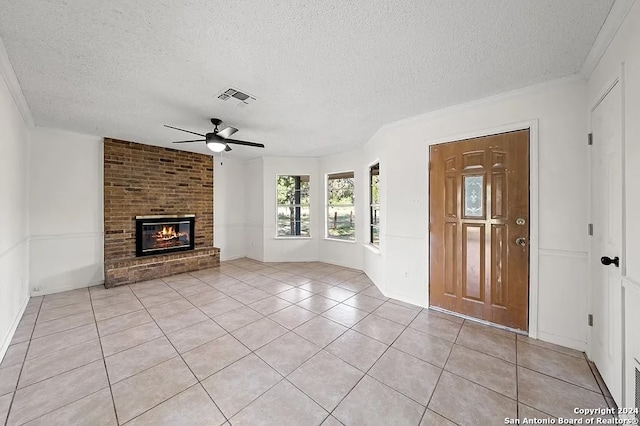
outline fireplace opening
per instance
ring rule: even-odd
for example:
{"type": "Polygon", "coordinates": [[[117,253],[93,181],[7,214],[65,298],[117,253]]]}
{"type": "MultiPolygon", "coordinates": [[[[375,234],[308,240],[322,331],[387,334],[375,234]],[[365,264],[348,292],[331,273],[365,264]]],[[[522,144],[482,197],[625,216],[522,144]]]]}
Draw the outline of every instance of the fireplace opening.
{"type": "Polygon", "coordinates": [[[141,256],[154,255],[178,251],[189,250],[194,250],[195,236],[194,232],[195,226],[195,215],[191,214],[189,215],[155,216],[136,216],[136,256],[141,256]]]}

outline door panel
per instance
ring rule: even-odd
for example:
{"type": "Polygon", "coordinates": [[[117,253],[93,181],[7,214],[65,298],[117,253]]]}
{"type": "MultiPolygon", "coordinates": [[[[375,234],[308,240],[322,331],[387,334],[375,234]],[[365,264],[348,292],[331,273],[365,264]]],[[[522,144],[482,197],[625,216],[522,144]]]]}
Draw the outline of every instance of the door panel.
{"type": "Polygon", "coordinates": [[[591,335],[589,356],[596,364],[612,395],[618,404],[622,404],[622,288],[621,269],[612,265],[606,266],[601,263],[600,258],[606,256],[611,258],[622,257],[622,104],[620,85],[618,82],[591,113],[591,124],[594,142],[591,151],[591,203],[591,207],[594,230],[591,242],[592,311],[594,320],[591,335]]]}
{"type": "Polygon", "coordinates": [[[431,165],[430,176],[430,303],[445,309],[525,331],[528,327],[529,191],[529,130],[514,132],[432,146],[430,150],[431,165]],[[524,238],[524,246],[516,245],[516,238],[524,238]],[[516,225],[516,218],[522,218],[524,223],[516,225]]]}

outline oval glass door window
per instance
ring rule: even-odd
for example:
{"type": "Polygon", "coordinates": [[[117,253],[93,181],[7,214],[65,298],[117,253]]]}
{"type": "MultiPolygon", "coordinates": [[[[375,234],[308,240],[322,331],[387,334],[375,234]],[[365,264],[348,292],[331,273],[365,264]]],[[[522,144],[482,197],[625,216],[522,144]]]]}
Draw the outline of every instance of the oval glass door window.
{"type": "Polygon", "coordinates": [[[484,197],[483,184],[484,176],[464,176],[464,217],[483,217],[483,195],[484,197]]]}

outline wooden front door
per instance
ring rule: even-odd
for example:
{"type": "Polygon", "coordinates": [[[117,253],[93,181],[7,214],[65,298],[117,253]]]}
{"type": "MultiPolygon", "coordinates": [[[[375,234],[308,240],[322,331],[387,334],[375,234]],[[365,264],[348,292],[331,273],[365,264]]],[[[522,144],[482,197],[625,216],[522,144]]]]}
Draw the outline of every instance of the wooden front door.
{"type": "Polygon", "coordinates": [[[520,330],[528,330],[529,246],[529,129],[431,146],[430,154],[430,304],[444,309],[520,330]]]}

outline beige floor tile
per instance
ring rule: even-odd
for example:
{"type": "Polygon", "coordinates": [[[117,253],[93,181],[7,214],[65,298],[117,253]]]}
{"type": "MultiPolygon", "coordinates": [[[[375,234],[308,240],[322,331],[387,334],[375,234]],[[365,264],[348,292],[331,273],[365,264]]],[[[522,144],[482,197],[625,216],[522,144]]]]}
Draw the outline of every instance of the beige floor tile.
{"type": "Polygon", "coordinates": [[[173,290],[157,294],[143,297],[139,296],[138,297],[141,303],[147,308],[148,308],[173,301],[183,299],[182,295],[177,292],[173,290]]]}
{"type": "Polygon", "coordinates": [[[229,420],[235,426],[253,426],[258,424],[262,426],[303,425],[316,425],[321,423],[327,415],[326,411],[284,379],[229,420]]]}
{"type": "Polygon", "coordinates": [[[143,305],[137,300],[134,301],[118,304],[106,306],[98,308],[94,308],[95,317],[97,321],[101,321],[126,314],[143,309],[144,309],[143,305]]]}
{"type": "Polygon", "coordinates": [[[453,345],[451,342],[439,338],[416,330],[411,328],[406,328],[404,332],[396,339],[392,346],[397,349],[419,358],[438,367],[443,368],[453,345]]]}
{"type": "Polygon", "coordinates": [[[215,317],[214,319],[216,323],[223,327],[228,332],[230,332],[263,318],[263,315],[248,307],[244,306],[215,317]]]}
{"type": "Polygon", "coordinates": [[[575,357],[541,347],[522,342],[518,342],[518,365],[555,377],[580,386],[596,392],[600,392],[600,388],[585,358],[580,359],[575,357]]]}
{"type": "Polygon", "coordinates": [[[28,342],[32,338],[32,334],[34,329],[34,325],[30,325],[26,324],[27,325],[19,325],[16,330],[11,341],[11,345],[13,345],[24,342],[28,342]]]}
{"type": "Polygon", "coordinates": [[[403,352],[390,348],[376,363],[371,369],[368,374],[424,406],[426,406],[433,392],[442,371],[441,369],[403,352]]]}
{"type": "Polygon", "coordinates": [[[264,291],[272,295],[276,295],[278,294],[295,288],[294,286],[275,280],[269,279],[268,278],[269,282],[263,283],[259,286],[260,290],[264,291]]]}
{"type": "Polygon", "coordinates": [[[295,331],[294,332],[320,347],[324,347],[348,330],[348,328],[326,318],[322,317],[317,317],[292,330],[295,331]]]}
{"type": "Polygon", "coordinates": [[[211,320],[207,320],[166,335],[181,355],[182,354],[197,347],[213,340],[226,334],[225,330],[217,324],[211,320]]]}
{"type": "Polygon", "coordinates": [[[338,302],[332,300],[316,294],[312,296],[297,303],[297,305],[303,308],[318,314],[325,312],[338,304],[338,302]]]}
{"type": "Polygon", "coordinates": [[[0,396],[12,393],[16,390],[18,382],[19,377],[21,372],[22,366],[21,364],[17,364],[8,367],[0,368],[0,396]]]}
{"type": "Polygon", "coordinates": [[[199,323],[208,319],[208,317],[197,308],[193,307],[193,308],[177,313],[177,314],[162,318],[157,321],[157,324],[162,330],[166,334],[174,332],[192,325],[199,323]]]}
{"type": "Polygon", "coordinates": [[[191,303],[197,307],[203,306],[228,297],[225,294],[218,290],[208,287],[205,291],[197,293],[192,293],[187,296],[187,298],[191,303]]]}
{"type": "Polygon", "coordinates": [[[325,317],[341,324],[347,327],[351,327],[357,323],[369,314],[366,312],[343,304],[339,304],[334,307],[328,310],[321,315],[325,317]]]}
{"type": "Polygon", "coordinates": [[[82,313],[73,315],[54,320],[36,324],[32,338],[37,338],[64,331],[85,325],[95,323],[94,315],[92,311],[82,313]]]}
{"type": "Polygon", "coordinates": [[[233,335],[245,345],[252,350],[255,350],[286,333],[288,330],[275,322],[267,318],[263,318],[253,323],[232,332],[233,335]]]}
{"type": "Polygon", "coordinates": [[[178,354],[166,337],[159,338],[139,345],[105,358],[106,365],[110,383],[113,384],[154,366],[166,361],[178,355],[178,354]]]}
{"type": "Polygon", "coordinates": [[[295,275],[296,276],[288,277],[284,277],[280,279],[283,282],[290,285],[299,287],[300,286],[309,282],[312,279],[303,276],[295,275]]]}
{"type": "Polygon", "coordinates": [[[277,296],[292,303],[296,303],[313,296],[313,293],[300,288],[294,288],[277,294],[277,296]]]}
{"type": "Polygon", "coordinates": [[[244,304],[248,304],[252,303],[271,297],[271,293],[255,288],[254,289],[248,290],[244,292],[232,295],[233,298],[244,304]]]}
{"type": "Polygon", "coordinates": [[[454,345],[454,346],[444,369],[457,375],[495,391],[513,399],[517,398],[516,373],[516,365],[462,346],[454,345]]]}
{"type": "Polygon", "coordinates": [[[196,384],[188,389],[155,407],[136,418],[126,425],[133,426],[140,426],[144,425],[155,426],[159,425],[166,426],[180,425],[199,426],[215,426],[223,424],[226,420],[220,411],[209,397],[200,384],[196,384]]]}
{"type": "Polygon", "coordinates": [[[317,316],[317,314],[296,305],[292,305],[277,312],[268,317],[290,330],[295,328],[317,316]]]}
{"type": "Polygon", "coordinates": [[[412,322],[409,326],[422,332],[453,342],[455,342],[462,325],[457,323],[431,315],[424,313],[420,313],[412,322]]]}
{"type": "Polygon", "coordinates": [[[88,290],[83,288],[81,292],[73,291],[47,295],[45,296],[40,308],[40,312],[42,313],[48,310],[52,309],[80,303],[86,303],[90,301],[88,290]]]}
{"type": "Polygon", "coordinates": [[[325,419],[321,425],[322,426],[342,426],[343,424],[334,417],[330,415],[325,419]]]}
{"type": "Polygon", "coordinates": [[[111,297],[117,295],[126,294],[130,294],[132,293],[131,289],[127,285],[110,288],[105,288],[104,285],[97,285],[89,288],[90,296],[93,301],[106,297],[111,297]]]}
{"type": "Polygon", "coordinates": [[[356,293],[337,286],[325,290],[318,293],[318,294],[324,297],[338,302],[342,302],[354,296],[356,293]]]}
{"type": "Polygon", "coordinates": [[[231,417],[241,410],[281,380],[281,376],[266,363],[252,353],[208,378],[201,383],[218,406],[227,417],[231,417]]]}
{"type": "Polygon", "coordinates": [[[484,324],[471,320],[465,320],[463,327],[476,329],[481,330],[485,332],[491,333],[514,340],[516,340],[516,333],[494,326],[484,324]]]}
{"type": "Polygon", "coordinates": [[[584,352],[543,341],[538,339],[534,339],[527,336],[517,335],[518,342],[529,343],[527,344],[533,345],[552,350],[581,359],[585,359],[585,355],[584,352]]]}
{"type": "Polygon", "coordinates": [[[458,324],[463,325],[465,320],[462,318],[449,314],[438,311],[430,308],[426,308],[420,313],[424,314],[437,317],[443,319],[445,319],[458,324]]]}
{"type": "Polygon", "coordinates": [[[327,351],[347,362],[364,372],[365,372],[375,363],[388,347],[388,346],[378,341],[352,330],[349,330],[326,347],[327,351]]]}
{"type": "Polygon", "coordinates": [[[359,281],[355,278],[344,282],[339,284],[338,285],[338,286],[357,293],[361,292],[365,290],[371,286],[371,282],[363,282],[359,281]]]}
{"type": "Polygon", "coordinates": [[[95,339],[90,341],[71,346],[55,352],[35,358],[27,359],[24,364],[20,379],[19,388],[23,388],[30,385],[90,363],[102,359],[102,353],[99,340],[95,339]]]}
{"type": "Polygon", "coordinates": [[[319,281],[313,280],[306,278],[308,281],[305,283],[301,284],[298,288],[308,291],[312,292],[312,293],[316,294],[329,289],[333,287],[332,285],[319,281]]]}
{"type": "Polygon", "coordinates": [[[193,308],[194,306],[187,299],[181,298],[183,299],[175,300],[170,302],[157,305],[147,308],[147,310],[152,317],[157,321],[159,320],[193,308]]]}
{"type": "Polygon", "coordinates": [[[446,418],[428,409],[427,409],[425,413],[419,426],[455,426],[457,425],[446,418]]]}
{"type": "Polygon", "coordinates": [[[200,381],[213,374],[245,356],[251,352],[248,349],[232,336],[227,334],[212,341],[187,352],[182,355],[191,370],[200,381]]]}
{"type": "Polygon", "coordinates": [[[112,386],[113,397],[120,424],[128,421],[194,385],[197,381],[185,363],[178,356],[165,362],[126,379],[112,386]]]}
{"type": "MultiPolygon", "coordinates": [[[[553,419],[555,419],[554,417],[548,414],[535,409],[519,402],[518,407],[519,418],[522,423],[526,419],[530,422],[525,424],[536,424],[531,421],[534,419],[549,419],[549,422],[553,419]]],[[[552,424],[554,423],[545,423],[548,424],[552,424]]],[[[544,422],[539,424],[545,424],[544,422]]]]}
{"type": "Polygon", "coordinates": [[[231,296],[252,290],[255,288],[243,282],[239,281],[230,285],[228,285],[220,289],[218,289],[228,296],[231,296]]]}
{"type": "Polygon", "coordinates": [[[187,282],[190,285],[180,286],[171,286],[184,297],[187,298],[192,295],[209,291],[213,288],[207,284],[203,282],[198,281],[196,284],[187,282]]]}
{"type": "Polygon", "coordinates": [[[384,318],[373,315],[369,315],[354,326],[353,329],[359,332],[382,342],[388,345],[392,344],[395,339],[400,335],[405,328],[405,326],[384,318]]]}
{"type": "Polygon", "coordinates": [[[417,425],[424,411],[424,407],[369,376],[365,376],[338,406],[332,414],[345,425],[376,425],[417,425]]]}
{"type": "Polygon", "coordinates": [[[110,306],[126,303],[135,302],[137,299],[136,295],[133,292],[129,291],[124,293],[115,294],[111,296],[103,297],[96,299],[92,299],[92,304],[94,309],[101,309],[110,306]]]}
{"type": "Polygon", "coordinates": [[[230,297],[226,297],[205,305],[199,306],[199,309],[207,315],[212,318],[243,306],[241,303],[230,297]]]}
{"type": "Polygon", "coordinates": [[[386,302],[374,311],[373,310],[373,314],[390,320],[406,326],[410,324],[417,315],[418,311],[390,302],[386,302]]]}
{"type": "Polygon", "coordinates": [[[516,401],[452,374],[444,371],[437,385],[428,408],[460,425],[479,425],[502,424],[503,418],[517,418],[517,405],[516,401]]]}
{"type": "Polygon", "coordinates": [[[90,301],[85,301],[83,302],[50,309],[46,310],[41,310],[38,316],[38,323],[49,321],[61,318],[80,313],[92,311],[92,307],[90,301]]]}
{"type": "Polygon", "coordinates": [[[251,304],[248,306],[263,315],[269,315],[280,310],[292,305],[291,303],[277,297],[272,296],[267,298],[251,304]]]}
{"type": "Polygon", "coordinates": [[[108,383],[103,362],[100,360],[67,372],[19,390],[15,394],[7,425],[9,426],[18,425],[30,421],[80,399],[99,390],[107,387],[108,383]]]}
{"type": "Polygon", "coordinates": [[[32,421],[26,424],[29,426],[61,426],[80,425],[103,426],[117,426],[117,422],[111,394],[109,388],[105,388],[47,414],[32,421]]]}
{"type": "Polygon", "coordinates": [[[314,356],[291,374],[287,379],[330,413],[365,374],[333,355],[325,351],[321,351],[314,356]]]}
{"type": "Polygon", "coordinates": [[[157,338],[163,335],[162,331],[157,326],[154,322],[150,322],[138,326],[126,329],[121,331],[101,338],[104,355],[106,357],[157,338]]]}
{"type": "Polygon", "coordinates": [[[152,322],[153,318],[143,309],[137,311],[131,312],[120,316],[97,322],[98,331],[101,337],[103,337],[123,330],[141,325],[147,323],[152,322]]]}
{"type": "Polygon", "coordinates": [[[284,376],[286,376],[318,352],[320,348],[304,339],[293,332],[289,332],[267,344],[259,349],[255,353],[277,371],[284,376]]]}
{"type": "Polygon", "coordinates": [[[360,292],[359,294],[361,294],[373,297],[378,298],[385,301],[389,299],[374,285],[373,285],[360,292]]]}
{"type": "Polygon", "coordinates": [[[361,294],[357,294],[345,300],[343,303],[349,306],[368,312],[372,312],[382,305],[385,302],[377,298],[361,294]]]}
{"type": "Polygon", "coordinates": [[[22,365],[26,355],[29,346],[29,342],[20,342],[22,343],[13,344],[9,346],[1,363],[0,364],[0,368],[4,368],[18,364],[22,365]]]}
{"type": "Polygon", "coordinates": [[[463,326],[457,338],[456,343],[461,345],[510,362],[516,363],[516,340],[496,334],[484,331],[478,328],[463,326]]]}
{"type": "Polygon", "coordinates": [[[9,411],[10,406],[13,398],[13,394],[12,393],[1,396],[0,397],[0,424],[4,425],[6,421],[9,411]]]}
{"type": "Polygon", "coordinates": [[[549,414],[555,417],[564,417],[566,418],[575,417],[573,410],[577,407],[600,408],[606,408],[607,404],[602,394],[594,392],[522,367],[518,367],[518,391],[519,401],[524,404],[549,414]]]}
{"type": "Polygon", "coordinates": [[[27,359],[30,359],[49,354],[71,346],[97,339],[98,337],[96,325],[93,323],[43,337],[31,341],[27,355],[27,359]]]}

